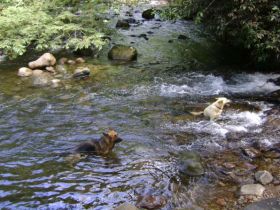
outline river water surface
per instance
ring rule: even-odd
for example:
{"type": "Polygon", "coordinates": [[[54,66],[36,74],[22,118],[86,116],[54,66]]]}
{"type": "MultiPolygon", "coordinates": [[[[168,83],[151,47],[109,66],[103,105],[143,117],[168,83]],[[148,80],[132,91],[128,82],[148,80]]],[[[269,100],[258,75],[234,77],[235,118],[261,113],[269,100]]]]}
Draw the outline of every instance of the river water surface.
{"type": "MultiPolygon", "coordinates": [[[[87,64],[91,69],[92,73],[89,80],[81,81],[73,81],[69,75],[65,75],[65,85],[59,88],[34,88],[28,80],[16,77],[18,67],[26,64],[30,59],[0,65],[0,209],[110,209],[124,202],[134,203],[137,195],[148,193],[167,196],[168,202],[164,209],[206,204],[216,186],[207,167],[205,175],[188,181],[179,191],[174,192],[173,186],[174,178],[178,183],[177,153],[188,150],[196,151],[203,157],[228,149],[226,142],[226,135],[231,132],[249,133],[257,138],[264,138],[261,134],[263,124],[266,120],[264,111],[269,110],[272,105],[264,101],[250,101],[250,96],[267,93],[280,88],[266,80],[279,77],[277,73],[245,73],[238,69],[230,68],[218,64],[224,57],[217,57],[214,43],[206,39],[200,28],[191,22],[183,21],[172,22],[146,21],[127,30],[119,30],[120,34],[115,36],[111,44],[116,43],[129,44],[136,47],[139,53],[138,61],[124,64],[111,62],[107,59],[107,47],[97,59],[87,58],[87,64]],[[98,137],[110,127],[114,128],[125,141],[116,146],[113,153],[106,157],[90,156],[74,164],[69,164],[61,154],[72,151],[81,142],[98,137]],[[201,110],[218,96],[225,96],[233,100],[233,105],[226,109],[219,121],[212,122],[202,118],[196,119],[188,114],[189,111],[201,110]],[[187,40],[176,39],[181,34],[187,35],[187,40]],[[137,36],[143,33],[147,34],[148,40],[137,36]],[[250,107],[259,107],[257,112],[250,107]],[[250,104],[246,107],[239,104],[250,104]]],[[[265,136],[266,141],[274,143],[280,140],[272,133],[265,136]]],[[[234,149],[247,144],[246,137],[242,141],[232,143],[231,148],[234,149]]],[[[141,20],[139,13],[134,13],[135,17],[141,20]]]]}

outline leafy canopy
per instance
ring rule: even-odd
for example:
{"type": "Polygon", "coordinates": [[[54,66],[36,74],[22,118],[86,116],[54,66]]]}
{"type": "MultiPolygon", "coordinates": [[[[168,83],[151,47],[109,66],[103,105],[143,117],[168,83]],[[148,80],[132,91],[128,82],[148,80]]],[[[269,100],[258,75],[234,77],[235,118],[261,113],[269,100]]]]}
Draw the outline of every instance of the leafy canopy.
{"type": "Polygon", "coordinates": [[[54,50],[63,48],[72,50],[85,49],[93,46],[99,50],[106,43],[103,37],[106,32],[104,22],[101,15],[107,6],[95,0],[88,1],[87,7],[80,5],[80,1],[74,0],[43,0],[39,1],[33,0],[5,0],[0,3],[0,49],[11,58],[15,58],[18,56],[22,55],[30,48],[40,51],[45,50],[54,50]]]}

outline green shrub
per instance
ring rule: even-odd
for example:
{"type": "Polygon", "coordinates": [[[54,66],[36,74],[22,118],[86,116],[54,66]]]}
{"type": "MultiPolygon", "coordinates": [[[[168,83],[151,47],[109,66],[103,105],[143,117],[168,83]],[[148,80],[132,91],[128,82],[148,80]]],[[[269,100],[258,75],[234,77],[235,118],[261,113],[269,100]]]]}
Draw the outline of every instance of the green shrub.
{"type": "Polygon", "coordinates": [[[239,48],[241,47],[245,50],[249,50],[253,62],[257,64],[262,63],[270,64],[275,63],[279,65],[280,59],[280,0],[213,0],[175,0],[162,14],[168,17],[168,10],[174,10],[170,14],[176,14],[176,19],[178,16],[183,17],[194,18],[197,22],[202,23],[217,35],[218,38],[223,41],[239,48]]]}
{"type": "Polygon", "coordinates": [[[66,49],[75,50],[88,48],[93,46],[99,50],[105,44],[104,37],[105,28],[103,21],[100,17],[101,9],[97,10],[98,5],[94,5],[92,1],[90,5],[96,9],[78,10],[80,7],[75,7],[79,1],[72,0],[58,1],[45,0],[41,1],[29,0],[13,0],[11,1],[6,1],[1,3],[0,22],[0,49],[11,58],[14,58],[24,54],[28,48],[33,48],[38,51],[47,50],[66,49]]]}

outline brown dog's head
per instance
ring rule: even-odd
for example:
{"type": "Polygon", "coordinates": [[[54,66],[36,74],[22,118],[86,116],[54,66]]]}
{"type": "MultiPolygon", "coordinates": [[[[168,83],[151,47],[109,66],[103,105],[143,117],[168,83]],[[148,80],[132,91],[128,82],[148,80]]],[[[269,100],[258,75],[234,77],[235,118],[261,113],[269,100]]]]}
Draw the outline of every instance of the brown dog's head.
{"type": "Polygon", "coordinates": [[[114,143],[114,144],[117,143],[121,142],[123,139],[119,138],[117,132],[112,129],[111,129],[107,132],[109,133],[103,133],[104,136],[110,139],[110,141],[114,143]]]}

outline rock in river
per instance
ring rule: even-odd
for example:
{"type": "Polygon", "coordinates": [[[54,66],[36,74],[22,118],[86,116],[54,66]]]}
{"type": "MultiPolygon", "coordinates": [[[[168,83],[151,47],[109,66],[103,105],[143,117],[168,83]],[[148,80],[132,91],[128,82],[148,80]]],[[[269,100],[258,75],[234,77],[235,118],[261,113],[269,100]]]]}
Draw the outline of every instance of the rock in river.
{"type": "Polygon", "coordinates": [[[74,71],[73,78],[80,79],[84,79],[88,77],[89,77],[90,73],[90,69],[88,67],[84,67],[82,68],[78,68],[74,71]]]}
{"type": "Polygon", "coordinates": [[[108,54],[109,59],[114,60],[118,60],[129,61],[136,60],[137,58],[137,52],[136,48],[130,46],[120,45],[114,45],[116,46],[112,47],[108,54]]]}
{"type": "Polygon", "coordinates": [[[148,20],[154,19],[155,15],[154,13],[154,9],[148,9],[144,11],[143,10],[142,17],[148,20]]]}
{"type": "Polygon", "coordinates": [[[52,79],[52,76],[51,78],[50,73],[44,72],[40,70],[34,70],[32,76],[32,81],[34,86],[45,86],[49,85],[52,79]]]}
{"type": "Polygon", "coordinates": [[[199,176],[204,174],[204,170],[200,160],[200,158],[196,153],[190,152],[185,152],[180,155],[179,168],[179,172],[184,175],[191,176],[199,176]]]}
{"type": "Polygon", "coordinates": [[[117,210],[137,210],[139,209],[135,206],[131,204],[128,203],[124,203],[122,204],[116,208],[114,209],[117,210]]]}
{"type": "Polygon", "coordinates": [[[19,69],[18,72],[18,76],[25,77],[31,76],[33,73],[34,72],[30,69],[25,67],[23,67],[19,69]]]}
{"type": "Polygon", "coordinates": [[[46,53],[44,54],[36,60],[34,61],[28,63],[30,64],[28,64],[31,69],[41,68],[49,66],[52,66],[56,64],[56,58],[50,53],[46,53]]]}
{"type": "Polygon", "coordinates": [[[256,173],[255,174],[255,179],[259,182],[264,185],[271,183],[273,181],[273,177],[270,172],[263,170],[265,171],[259,171],[256,173]]]}
{"type": "Polygon", "coordinates": [[[243,185],[240,190],[240,194],[243,195],[251,195],[262,196],[263,193],[265,189],[262,185],[258,184],[246,184],[248,185],[243,185]]]}
{"type": "Polygon", "coordinates": [[[116,28],[128,29],[130,26],[129,22],[126,20],[118,20],[116,26],[116,28]]]}
{"type": "Polygon", "coordinates": [[[280,198],[272,198],[264,200],[257,202],[255,202],[251,204],[244,208],[244,210],[279,210],[280,208],[280,198]]]}
{"type": "Polygon", "coordinates": [[[149,210],[154,209],[159,209],[164,206],[165,206],[167,202],[165,197],[163,196],[143,195],[145,196],[140,196],[138,197],[136,206],[140,208],[149,209],[149,210]]]}

